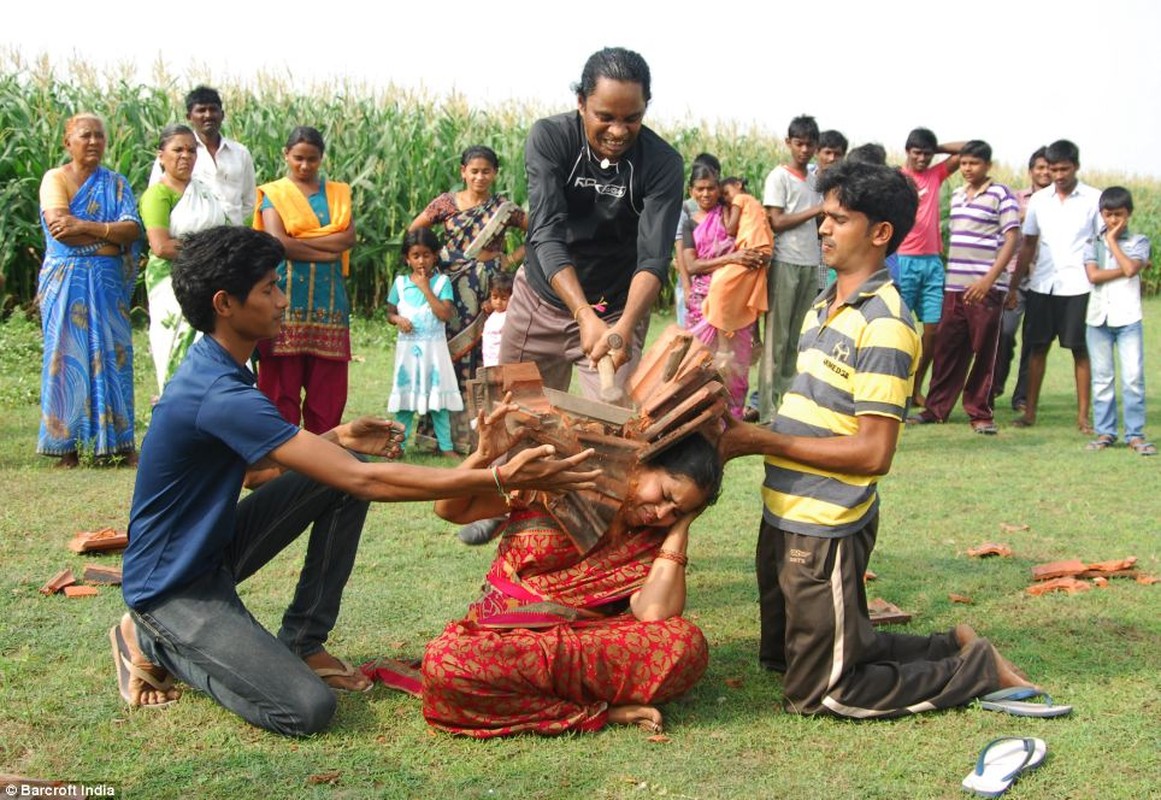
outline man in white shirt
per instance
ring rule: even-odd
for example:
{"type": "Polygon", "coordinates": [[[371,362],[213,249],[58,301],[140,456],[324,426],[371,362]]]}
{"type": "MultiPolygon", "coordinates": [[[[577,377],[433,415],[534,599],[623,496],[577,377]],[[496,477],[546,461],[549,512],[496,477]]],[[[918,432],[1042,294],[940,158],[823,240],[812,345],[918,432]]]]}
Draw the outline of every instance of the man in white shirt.
{"type": "Polygon", "coordinates": [[[1036,192],[1029,200],[1022,231],[1024,237],[1006,304],[1012,309],[1018,300],[1017,290],[1026,273],[1029,277],[1024,331],[1025,345],[1031,348],[1026,411],[1012,423],[1015,428],[1029,427],[1035,424],[1038,401],[1045,371],[1047,354],[1054,339],[1072,351],[1078,403],[1077,426],[1082,432],[1091,433],[1091,368],[1085,340],[1085,319],[1091,286],[1084,267],[1084,247],[1096,235],[1099,220],[1098,207],[1100,191],[1078,181],[1079,153],[1077,146],[1068,140],[1058,140],[1047,147],[1046,154],[1054,184],[1036,192]]]}
{"type": "MultiPolygon", "coordinates": [[[[221,134],[220,129],[225,116],[220,95],[214,88],[199,86],[187,94],[185,101],[188,120],[196,135],[198,153],[192,174],[214,192],[222,204],[230,223],[236,225],[249,225],[253,217],[256,195],[256,180],[254,164],[250,153],[244,145],[221,134]]],[[[159,162],[155,162],[149,184],[153,185],[160,179],[162,171],[159,162]]]]}

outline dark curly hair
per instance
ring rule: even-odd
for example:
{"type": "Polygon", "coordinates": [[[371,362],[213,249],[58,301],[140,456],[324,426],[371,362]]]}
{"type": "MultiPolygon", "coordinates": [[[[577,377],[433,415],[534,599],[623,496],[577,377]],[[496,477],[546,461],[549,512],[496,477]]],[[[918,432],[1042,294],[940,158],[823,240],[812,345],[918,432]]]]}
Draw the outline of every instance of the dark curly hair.
{"type": "Polygon", "coordinates": [[[284,259],[286,253],[281,243],[269,234],[244,227],[219,226],[182,237],[181,247],[172,265],[172,280],[173,290],[184,315],[192,327],[204,333],[212,333],[217,322],[212,298],[219,291],[224,291],[244,303],[254,286],[284,259]]]}
{"type": "Polygon", "coordinates": [[[918,195],[914,185],[901,171],[890,167],[852,161],[848,160],[826,171],[819,180],[816,191],[825,196],[834,190],[838,202],[844,209],[864,214],[872,224],[887,222],[892,226],[893,232],[886,251],[887,255],[894,253],[914,224],[918,203],[918,195]]]}
{"type": "Polygon", "coordinates": [[[622,47],[606,47],[592,54],[585,63],[580,81],[572,87],[580,99],[587,99],[595,90],[598,80],[602,77],[617,81],[640,84],[645,102],[649,102],[651,98],[651,76],[649,68],[642,56],[636,52],[622,47]]]}

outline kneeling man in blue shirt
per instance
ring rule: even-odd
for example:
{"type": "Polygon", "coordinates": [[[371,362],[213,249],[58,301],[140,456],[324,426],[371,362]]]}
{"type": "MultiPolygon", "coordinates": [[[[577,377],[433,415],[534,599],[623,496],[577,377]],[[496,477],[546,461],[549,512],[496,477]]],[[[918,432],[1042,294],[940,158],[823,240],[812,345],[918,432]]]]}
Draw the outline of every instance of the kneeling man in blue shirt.
{"type": "Polygon", "coordinates": [[[530,448],[492,469],[444,469],[362,460],[354,455],[397,456],[401,429],[389,421],[369,417],[344,423],[321,437],[288,424],[255,385],[255,378],[245,365],[259,340],[277,335],[289,301],[279,288],[276,267],[284,257],[283,247],[272,236],[245,228],[219,227],[186,238],[173,267],[173,287],[186,319],[206,335],[193,346],[156,405],[141,452],[123,567],[123,592],[129,611],[111,632],[121,694],[132,706],[159,706],[178,699],[171,679],[179,678],[253,724],[286,735],[308,735],[327,727],[337,706],[331,689],[362,690],[371,685],[361,672],[326,651],[325,642],[336,621],[370,501],[427,500],[478,493],[494,486],[556,488],[591,486],[595,473],[575,469],[588,453],[557,461],[550,447],[530,448]],[[309,528],[310,538],[297,587],[276,637],[258,623],[239,599],[236,587],[309,528]],[[258,487],[239,500],[242,485],[258,487]]]}

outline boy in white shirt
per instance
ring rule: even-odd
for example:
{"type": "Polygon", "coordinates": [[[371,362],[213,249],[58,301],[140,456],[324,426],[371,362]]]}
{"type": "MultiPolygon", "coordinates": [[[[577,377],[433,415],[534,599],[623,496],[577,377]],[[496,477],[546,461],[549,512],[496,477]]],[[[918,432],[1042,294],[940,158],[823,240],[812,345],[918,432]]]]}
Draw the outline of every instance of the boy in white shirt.
{"type": "Polygon", "coordinates": [[[1086,447],[1095,452],[1115,445],[1117,432],[1114,353],[1120,364],[1125,442],[1139,455],[1155,455],[1158,449],[1144,438],[1145,410],[1145,385],[1143,365],[1142,310],[1139,273],[1149,261],[1150,243],[1147,236],[1129,233],[1128,222],[1133,210],[1132,196],[1126,188],[1115,186],[1102,191],[1098,202],[1103,227],[1098,237],[1089,240],[1084,253],[1085,270],[1093,288],[1088,302],[1086,320],[1086,342],[1091,362],[1094,427],[1097,437],[1086,447]]]}

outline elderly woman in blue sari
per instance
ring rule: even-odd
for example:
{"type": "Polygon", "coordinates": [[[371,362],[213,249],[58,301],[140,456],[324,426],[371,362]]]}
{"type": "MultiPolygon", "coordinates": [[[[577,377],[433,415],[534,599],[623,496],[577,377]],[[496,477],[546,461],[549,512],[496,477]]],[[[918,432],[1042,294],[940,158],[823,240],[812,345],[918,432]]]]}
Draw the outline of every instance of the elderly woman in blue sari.
{"type": "Polygon", "coordinates": [[[92,114],[78,114],[66,121],[64,143],[72,161],[45,174],[40,187],[41,222],[45,233],[46,254],[39,276],[38,293],[44,338],[40,428],[37,453],[59,458],[58,467],[76,467],[81,449],[97,457],[124,456],[124,463],[135,465],[133,359],[128,305],[135,284],[137,243],[142,231],[134,196],[125,177],[101,166],[107,139],[102,121],[92,114]]]}

